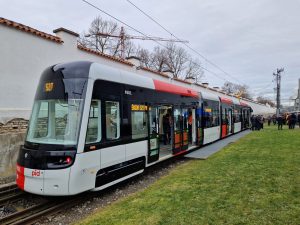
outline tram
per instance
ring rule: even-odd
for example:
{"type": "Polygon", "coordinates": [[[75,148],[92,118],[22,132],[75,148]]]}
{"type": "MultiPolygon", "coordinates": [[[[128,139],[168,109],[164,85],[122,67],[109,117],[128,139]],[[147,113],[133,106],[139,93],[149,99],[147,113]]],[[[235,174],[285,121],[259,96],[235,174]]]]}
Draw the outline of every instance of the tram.
{"type": "Polygon", "coordinates": [[[20,149],[17,161],[17,173],[16,184],[24,191],[40,195],[55,196],[75,195],[90,190],[101,190],[143,172],[145,168],[172,157],[183,154],[248,128],[250,124],[251,107],[244,102],[229,96],[225,98],[209,92],[196,90],[154,79],[93,62],[81,61],[54,65],[48,68],[42,73],[36,93],[26,138],[25,143],[20,149]]]}

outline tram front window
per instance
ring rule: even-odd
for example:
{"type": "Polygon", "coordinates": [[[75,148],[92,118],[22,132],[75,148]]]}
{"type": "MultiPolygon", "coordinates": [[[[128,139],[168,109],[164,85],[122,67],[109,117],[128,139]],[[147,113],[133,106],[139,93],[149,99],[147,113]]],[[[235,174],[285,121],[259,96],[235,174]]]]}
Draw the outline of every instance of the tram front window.
{"type": "Polygon", "coordinates": [[[83,101],[82,99],[76,99],[62,100],[56,99],[54,100],[37,100],[35,101],[27,135],[26,141],[34,143],[56,144],[63,145],[76,145],[79,131],[79,125],[81,116],[81,112],[83,101]]]}

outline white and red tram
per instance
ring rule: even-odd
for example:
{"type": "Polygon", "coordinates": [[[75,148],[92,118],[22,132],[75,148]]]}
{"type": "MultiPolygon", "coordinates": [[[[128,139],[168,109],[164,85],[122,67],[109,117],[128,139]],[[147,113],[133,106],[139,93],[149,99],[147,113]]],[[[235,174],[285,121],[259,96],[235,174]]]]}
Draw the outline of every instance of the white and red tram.
{"type": "Polygon", "coordinates": [[[20,150],[17,162],[17,185],[22,189],[33,194],[58,196],[67,195],[73,195],[90,190],[100,190],[143,172],[145,168],[159,162],[177,155],[182,154],[240,131],[249,128],[250,122],[251,109],[247,104],[230,97],[226,98],[205,91],[199,92],[192,89],[141,76],[104,65],[88,62],[72,62],[49,67],[42,73],[36,94],[26,139],[20,150]]]}

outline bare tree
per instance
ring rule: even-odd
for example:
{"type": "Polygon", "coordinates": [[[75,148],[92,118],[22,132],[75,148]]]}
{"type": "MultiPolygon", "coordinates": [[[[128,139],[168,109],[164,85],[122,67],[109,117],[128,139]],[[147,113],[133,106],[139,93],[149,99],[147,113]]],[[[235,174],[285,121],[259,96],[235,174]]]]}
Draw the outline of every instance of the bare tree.
{"type": "Polygon", "coordinates": [[[186,68],[186,63],[187,63],[189,58],[187,53],[186,50],[181,47],[177,47],[174,43],[170,42],[167,44],[166,57],[166,63],[168,67],[169,70],[173,71],[174,75],[174,78],[179,78],[181,74],[186,68]]]}
{"type": "Polygon", "coordinates": [[[115,38],[107,37],[99,35],[99,33],[112,34],[116,35],[115,34],[119,32],[118,24],[112,21],[108,21],[104,20],[99,16],[93,20],[88,31],[88,32],[81,36],[79,41],[81,45],[93,49],[102,53],[105,53],[113,55],[117,55],[118,52],[120,48],[120,40],[115,38]]]}
{"type": "Polygon", "coordinates": [[[153,69],[159,72],[163,72],[161,71],[166,70],[170,69],[167,65],[167,53],[165,49],[161,49],[159,46],[156,46],[153,51],[154,52],[150,55],[151,61],[151,69],[153,69]]]}
{"type": "Polygon", "coordinates": [[[249,88],[247,85],[241,85],[232,83],[227,81],[228,82],[225,82],[222,88],[223,91],[228,94],[234,94],[239,96],[240,97],[246,98],[248,99],[252,99],[252,97],[250,93],[249,88]]]}
{"type": "Polygon", "coordinates": [[[190,57],[188,61],[188,63],[185,71],[185,75],[184,79],[190,79],[190,78],[194,79],[196,83],[200,83],[204,76],[204,72],[202,68],[201,69],[201,64],[199,60],[198,59],[194,59],[190,57]]]}
{"type": "Polygon", "coordinates": [[[143,67],[152,68],[152,63],[151,54],[147,49],[141,48],[140,45],[136,51],[136,54],[139,59],[140,57],[140,62],[143,67]]]}
{"type": "Polygon", "coordinates": [[[137,49],[133,42],[129,41],[131,40],[126,40],[125,43],[125,58],[128,57],[132,56],[136,56],[137,54],[137,49]]]}
{"type": "MultiPolygon", "coordinates": [[[[160,72],[168,70],[173,72],[173,78],[182,78],[180,79],[194,78],[198,83],[203,76],[203,70],[201,70],[200,62],[190,56],[184,48],[176,46],[173,42],[168,42],[166,48],[162,48],[158,46],[154,47],[153,51],[151,52],[140,47],[137,48],[130,40],[126,39],[124,48],[125,52],[125,57],[136,56],[141,59],[141,65],[160,72]]],[[[121,30],[115,22],[103,20],[100,16],[93,20],[87,33],[82,35],[79,40],[79,43],[85,47],[93,49],[102,53],[120,57],[122,56],[121,49],[121,37],[118,36],[121,30]],[[106,36],[99,34],[107,34],[106,36]]]]}

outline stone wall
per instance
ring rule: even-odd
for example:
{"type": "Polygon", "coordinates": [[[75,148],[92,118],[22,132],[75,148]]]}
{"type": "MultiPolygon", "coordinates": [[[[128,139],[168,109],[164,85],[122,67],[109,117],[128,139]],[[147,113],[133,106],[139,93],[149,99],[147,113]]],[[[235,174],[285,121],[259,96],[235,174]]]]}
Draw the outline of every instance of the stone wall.
{"type": "Polygon", "coordinates": [[[11,120],[6,123],[1,123],[0,121],[0,134],[7,133],[13,133],[20,132],[22,133],[26,131],[28,126],[28,120],[27,120],[20,118],[16,118],[11,120]]]}
{"type": "Polygon", "coordinates": [[[26,132],[22,131],[23,132],[12,132],[4,133],[0,134],[0,155],[1,153],[0,162],[0,177],[6,177],[11,176],[15,174],[17,155],[18,157],[18,152],[20,147],[24,142],[26,132]]]}

